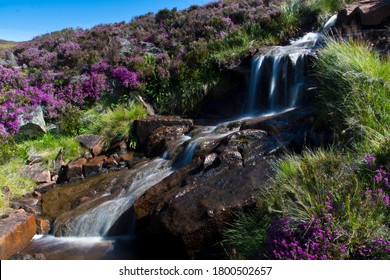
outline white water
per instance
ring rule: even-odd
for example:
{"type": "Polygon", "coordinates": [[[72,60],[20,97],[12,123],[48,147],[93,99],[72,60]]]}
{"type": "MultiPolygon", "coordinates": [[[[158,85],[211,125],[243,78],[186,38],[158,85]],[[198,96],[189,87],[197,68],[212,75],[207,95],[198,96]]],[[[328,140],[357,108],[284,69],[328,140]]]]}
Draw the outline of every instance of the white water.
{"type": "Polygon", "coordinates": [[[279,46],[274,48],[267,53],[256,58],[252,62],[249,88],[245,108],[245,114],[252,116],[258,114],[260,109],[262,112],[276,113],[299,106],[300,99],[306,88],[306,81],[305,76],[307,55],[313,54],[318,46],[318,43],[323,41],[325,36],[336,23],[337,19],[337,15],[333,15],[318,33],[311,32],[296,40],[292,40],[290,45],[286,46],[279,46]],[[268,82],[262,83],[267,72],[272,74],[268,82]],[[259,104],[258,100],[266,101],[266,104],[259,104]]]}

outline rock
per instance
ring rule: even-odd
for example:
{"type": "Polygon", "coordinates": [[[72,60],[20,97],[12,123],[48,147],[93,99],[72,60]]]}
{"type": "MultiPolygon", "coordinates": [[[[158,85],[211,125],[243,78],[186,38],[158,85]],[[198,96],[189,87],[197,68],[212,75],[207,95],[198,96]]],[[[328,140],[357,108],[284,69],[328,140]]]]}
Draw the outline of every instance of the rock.
{"type": "Polygon", "coordinates": [[[36,232],[36,225],[35,218],[33,214],[27,213],[23,210],[18,210],[7,218],[0,220],[0,259],[4,260],[9,258],[16,253],[24,249],[29,243],[32,238],[36,232]]]}
{"type": "Polygon", "coordinates": [[[118,163],[116,159],[112,154],[107,160],[107,167],[112,168],[118,167],[118,163]]]}
{"type": "Polygon", "coordinates": [[[206,155],[203,162],[203,168],[206,169],[211,166],[215,163],[217,158],[217,154],[216,153],[213,153],[206,155]]]}
{"type": "Polygon", "coordinates": [[[119,156],[120,160],[125,161],[123,162],[128,162],[132,160],[134,157],[134,153],[135,152],[131,151],[129,152],[128,152],[124,154],[120,154],[119,156]]]}
{"type": "Polygon", "coordinates": [[[37,192],[41,193],[41,194],[46,192],[52,189],[56,186],[56,182],[55,181],[52,181],[48,182],[38,185],[34,190],[37,192]]]}
{"type": "Polygon", "coordinates": [[[17,253],[10,257],[10,260],[45,260],[47,259],[45,255],[40,253],[35,254],[31,255],[26,253],[17,253]]]}
{"type": "Polygon", "coordinates": [[[150,117],[148,118],[141,119],[134,121],[135,132],[141,146],[144,147],[145,142],[150,135],[158,128],[164,126],[181,126],[189,128],[193,126],[193,120],[189,119],[185,119],[177,117],[150,117]]]}
{"type": "MultiPolygon", "coordinates": [[[[205,162],[197,158],[188,165],[178,170],[148,190],[135,202],[134,207],[138,221],[139,229],[146,239],[145,243],[152,248],[158,251],[162,248],[168,248],[180,244],[184,247],[189,257],[201,258],[200,252],[207,254],[221,239],[222,230],[232,219],[231,213],[235,211],[243,211],[255,207],[257,197],[266,189],[272,173],[270,162],[265,160],[255,165],[244,166],[239,161],[235,168],[229,167],[231,160],[219,164],[212,168],[203,169],[205,162]]],[[[236,160],[239,154],[227,152],[224,154],[236,160]]]]}
{"type": "Polygon", "coordinates": [[[37,229],[36,233],[42,235],[47,235],[50,230],[51,224],[49,220],[41,217],[36,217],[36,223],[37,229]]]}
{"type": "Polygon", "coordinates": [[[35,108],[35,109],[31,114],[27,114],[21,115],[19,117],[20,126],[18,134],[18,137],[27,138],[36,138],[42,136],[45,132],[46,134],[46,124],[44,119],[43,110],[41,106],[39,106],[35,108]]]}
{"type": "Polygon", "coordinates": [[[104,156],[98,156],[88,161],[84,166],[84,172],[85,176],[91,176],[100,173],[102,170],[103,166],[107,160],[107,157],[103,155],[104,156]]]}
{"type": "Polygon", "coordinates": [[[57,179],[57,183],[62,183],[66,181],[83,178],[84,177],[83,172],[83,167],[87,162],[87,161],[84,157],[72,161],[70,162],[66,165],[62,167],[59,173],[59,178],[57,179]]]}
{"type": "Polygon", "coordinates": [[[107,173],[102,173],[92,177],[90,177],[78,182],[65,184],[60,187],[54,188],[42,194],[41,204],[43,216],[53,220],[58,216],[77,207],[81,204],[81,198],[88,196],[91,197],[99,196],[104,193],[113,191],[121,187],[118,183],[118,178],[123,177],[123,173],[130,170],[123,170],[123,171],[107,173]]]}
{"type": "Polygon", "coordinates": [[[45,160],[43,156],[44,155],[37,154],[33,154],[35,155],[30,155],[27,160],[27,164],[31,165],[34,164],[39,163],[43,163],[45,160]]]}
{"type": "Polygon", "coordinates": [[[30,178],[36,182],[39,183],[43,183],[51,181],[51,178],[50,171],[45,168],[41,163],[35,163],[35,164],[24,166],[20,172],[21,177],[26,177],[30,178]]]}
{"type": "Polygon", "coordinates": [[[139,95],[136,96],[136,97],[142,104],[147,111],[148,115],[151,116],[155,116],[155,113],[153,108],[149,103],[145,102],[141,96],[139,95]]]}
{"type": "Polygon", "coordinates": [[[369,0],[367,1],[361,1],[349,5],[338,13],[338,22],[345,23],[357,22],[364,26],[376,26],[381,24],[385,24],[389,22],[390,14],[390,0],[369,0]]]}
{"type": "Polygon", "coordinates": [[[63,160],[63,154],[62,149],[60,149],[55,159],[54,164],[54,171],[57,175],[58,173],[61,168],[65,163],[63,160]]]}
{"type": "Polygon", "coordinates": [[[76,137],[75,140],[82,144],[82,145],[90,150],[94,157],[100,155],[103,149],[104,145],[104,139],[103,137],[99,135],[88,134],[84,134],[76,137]]]}
{"type": "Polygon", "coordinates": [[[152,158],[152,157],[161,156],[167,148],[167,142],[173,141],[179,138],[189,131],[189,127],[183,126],[164,126],[156,129],[147,139],[145,143],[145,155],[152,158]]]}

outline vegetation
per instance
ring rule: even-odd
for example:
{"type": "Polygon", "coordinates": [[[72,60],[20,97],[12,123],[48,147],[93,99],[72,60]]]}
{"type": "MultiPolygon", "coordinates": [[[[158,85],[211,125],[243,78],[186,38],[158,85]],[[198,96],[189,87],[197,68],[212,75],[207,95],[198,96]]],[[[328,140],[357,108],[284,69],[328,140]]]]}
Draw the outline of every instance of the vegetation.
{"type": "Polygon", "coordinates": [[[299,155],[289,155],[279,161],[275,166],[276,174],[271,188],[262,200],[266,202],[267,212],[263,206],[249,216],[241,216],[232,228],[225,232],[226,243],[242,258],[301,259],[390,259],[390,230],[389,226],[390,188],[389,116],[390,110],[387,100],[389,100],[390,65],[388,57],[382,58],[360,43],[329,41],[326,47],[320,51],[315,70],[320,82],[321,97],[317,107],[330,123],[336,136],[335,146],[330,149],[308,150],[299,155]],[[240,236],[238,232],[249,232],[248,236],[240,236]],[[253,216],[258,220],[267,222],[253,222],[253,216]]]}

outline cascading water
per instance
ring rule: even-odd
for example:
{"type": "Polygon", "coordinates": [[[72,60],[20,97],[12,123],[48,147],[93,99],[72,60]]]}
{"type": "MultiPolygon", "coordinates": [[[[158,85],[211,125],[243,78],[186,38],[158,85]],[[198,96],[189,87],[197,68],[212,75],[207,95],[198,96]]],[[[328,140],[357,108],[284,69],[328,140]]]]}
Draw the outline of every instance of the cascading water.
{"type": "Polygon", "coordinates": [[[289,46],[279,46],[274,48],[265,54],[253,59],[252,63],[248,95],[245,106],[245,115],[253,116],[263,113],[276,113],[290,109],[299,106],[300,99],[306,89],[307,83],[305,75],[307,57],[315,52],[319,42],[323,41],[324,36],[337,21],[337,15],[333,15],[324,26],[319,33],[311,32],[300,38],[291,42],[289,46]]]}

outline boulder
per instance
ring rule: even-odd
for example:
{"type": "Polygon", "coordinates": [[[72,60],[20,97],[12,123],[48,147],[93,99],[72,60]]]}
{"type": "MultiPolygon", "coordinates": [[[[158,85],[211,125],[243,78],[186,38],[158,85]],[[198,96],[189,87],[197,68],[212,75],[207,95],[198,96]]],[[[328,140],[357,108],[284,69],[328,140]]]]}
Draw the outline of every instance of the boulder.
{"type": "Polygon", "coordinates": [[[338,13],[338,23],[344,23],[357,22],[364,26],[375,26],[388,23],[390,18],[390,0],[368,0],[366,1],[361,1],[349,5],[338,13]]]}
{"type": "Polygon", "coordinates": [[[145,142],[150,135],[158,128],[164,126],[181,126],[189,128],[193,126],[193,120],[189,119],[184,119],[179,117],[175,117],[169,116],[170,117],[162,116],[157,117],[150,117],[141,119],[134,121],[135,132],[141,146],[144,147],[145,142]]]}
{"type": "Polygon", "coordinates": [[[44,119],[43,110],[41,106],[39,106],[35,108],[35,109],[32,113],[28,114],[24,114],[19,116],[20,128],[17,136],[23,138],[36,138],[42,136],[45,132],[46,134],[46,124],[44,119]]]}
{"type": "Polygon", "coordinates": [[[41,202],[42,212],[43,216],[54,220],[58,216],[79,206],[83,202],[82,200],[86,197],[90,197],[92,198],[100,196],[111,189],[120,188],[120,186],[117,186],[118,178],[122,177],[127,170],[123,170],[123,171],[107,173],[102,173],[92,177],[90,177],[78,182],[66,184],[60,187],[54,188],[42,194],[41,202]]]}
{"type": "Polygon", "coordinates": [[[54,181],[49,181],[51,182],[47,182],[39,185],[35,188],[35,191],[40,193],[44,193],[52,189],[56,186],[56,182],[54,181]]]}
{"type": "Polygon", "coordinates": [[[167,143],[176,140],[182,136],[189,131],[189,127],[183,126],[165,126],[157,128],[146,140],[144,151],[146,156],[151,157],[161,156],[167,148],[167,143]]]}
{"type": "Polygon", "coordinates": [[[66,165],[61,167],[57,181],[57,183],[62,183],[66,181],[71,181],[77,179],[83,178],[84,176],[83,171],[83,167],[87,162],[87,161],[84,157],[72,161],[70,162],[66,165]]]}
{"type": "Polygon", "coordinates": [[[16,253],[24,249],[29,243],[32,238],[36,232],[36,226],[35,217],[33,214],[27,213],[23,210],[19,210],[4,219],[0,219],[0,259],[4,260],[9,258],[16,253]]]}
{"type": "Polygon", "coordinates": [[[103,137],[99,135],[89,134],[84,134],[76,137],[75,140],[77,141],[85,147],[89,149],[93,155],[93,156],[97,156],[100,155],[103,150],[104,144],[104,139],[103,137]]]}
{"type": "Polygon", "coordinates": [[[43,183],[51,181],[51,178],[50,171],[45,168],[41,163],[34,163],[36,164],[28,165],[24,166],[20,172],[21,177],[27,177],[38,183],[43,183]]]}

